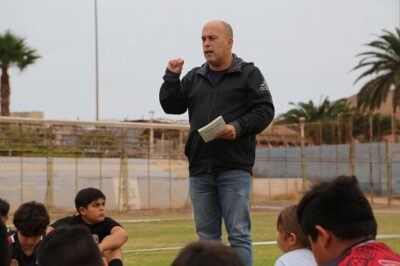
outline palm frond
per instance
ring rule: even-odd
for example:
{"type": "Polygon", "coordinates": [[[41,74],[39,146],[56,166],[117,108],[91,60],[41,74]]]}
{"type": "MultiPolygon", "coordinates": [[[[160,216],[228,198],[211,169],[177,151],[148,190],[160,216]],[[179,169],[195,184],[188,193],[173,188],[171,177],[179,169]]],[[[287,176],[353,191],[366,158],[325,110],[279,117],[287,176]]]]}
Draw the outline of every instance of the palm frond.
{"type": "MultiPolygon", "coordinates": [[[[400,29],[396,28],[394,33],[383,29],[383,35],[379,35],[377,39],[365,45],[372,50],[358,54],[357,57],[362,57],[357,66],[355,66],[352,70],[365,69],[357,78],[354,83],[355,83],[367,77],[372,78],[362,86],[357,96],[357,108],[364,110],[372,110],[378,108],[386,99],[392,86],[399,87],[400,89],[400,29]]],[[[397,100],[393,99],[393,105],[397,104],[397,100]]],[[[396,99],[400,98],[396,93],[396,99]]]]}
{"type": "Polygon", "coordinates": [[[359,109],[364,110],[373,110],[377,108],[384,102],[388,95],[390,87],[393,82],[392,78],[392,74],[388,74],[382,75],[376,78],[371,80],[364,85],[361,89],[357,95],[357,105],[359,109]]]}
{"type": "Polygon", "coordinates": [[[370,69],[368,69],[359,76],[354,82],[355,83],[364,78],[365,77],[375,74],[378,75],[384,75],[391,72],[393,68],[389,67],[388,67],[382,64],[372,64],[370,69]]]}
{"type": "Polygon", "coordinates": [[[15,35],[9,31],[7,31],[2,35],[0,35],[0,66],[3,67],[8,68],[12,66],[17,66],[21,70],[25,69],[29,65],[34,63],[40,56],[35,49],[28,47],[24,38],[19,37],[15,35]]]}

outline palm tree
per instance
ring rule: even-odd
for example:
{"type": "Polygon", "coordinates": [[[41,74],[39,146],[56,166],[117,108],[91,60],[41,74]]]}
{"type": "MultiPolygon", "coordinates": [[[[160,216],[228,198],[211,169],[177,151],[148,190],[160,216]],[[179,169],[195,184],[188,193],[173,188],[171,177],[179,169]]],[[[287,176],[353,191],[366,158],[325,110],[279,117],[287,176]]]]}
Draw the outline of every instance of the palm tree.
{"type": "Polygon", "coordinates": [[[353,70],[362,69],[360,68],[367,69],[356,79],[355,83],[364,78],[372,76],[370,80],[364,84],[357,95],[357,104],[360,109],[364,111],[377,109],[387,98],[391,90],[393,90],[393,95],[392,106],[393,110],[392,125],[392,133],[397,143],[397,129],[396,110],[398,105],[400,105],[400,29],[397,27],[394,33],[384,30],[384,34],[378,37],[378,39],[367,44],[373,50],[359,54],[362,58],[357,66],[353,70]]]}
{"type": "Polygon", "coordinates": [[[311,99],[307,102],[300,102],[296,104],[292,102],[288,103],[291,105],[296,107],[289,110],[289,111],[283,114],[278,118],[279,124],[284,124],[299,123],[301,117],[305,117],[305,122],[318,122],[332,120],[337,119],[338,115],[341,114],[349,113],[351,110],[347,103],[346,99],[342,99],[331,103],[327,96],[319,105],[315,105],[311,99]]]}
{"type": "Polygon", "coordinates": [[[300,122],[300,118],[304,118],[307,125],[305,133],[306,137],[314,143],[321,145],[324,144],[335,143],[335,134],[339,134],[339,129],[336,123],[339,117],[343,115],[352,114],[353,109],[349,107],[346,99],[342,99],[334,102],[329,101],[327,96],[319,105],[315,105],[313,101],[309,100],[308,102],[300,102],[296,104],[290,102],[289,104],[296,107],[283,114],[278,117],[278,124],[290,124],[294,123],[298,124],[300,122]]]}
{"type": "Polygon", "coordinates": [[[9,108],[10,102],[10,90],[8,70],[9,68],[14,66],[18,67],[21,71],[25,69],[28,65],[35,63],[36,59],[40,58],[36,50],[31,48],[26,45],[24,38],[17,37],[9,31],[6,31],[4,35],[0,35],[0,67],[2,71],[1,78],[0,96],[1,100],[1,116],[9,116],[10,114],[9,108]]]}

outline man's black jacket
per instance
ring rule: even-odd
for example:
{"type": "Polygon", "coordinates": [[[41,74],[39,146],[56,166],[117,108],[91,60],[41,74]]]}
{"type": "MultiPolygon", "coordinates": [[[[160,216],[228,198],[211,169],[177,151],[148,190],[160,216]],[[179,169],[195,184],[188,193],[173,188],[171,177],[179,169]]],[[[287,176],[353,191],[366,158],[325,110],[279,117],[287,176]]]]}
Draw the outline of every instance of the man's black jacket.
{"type": "Polygon", "coordinates": [[[253,63],[247,63],[233,54],[233,63],[216,86],[212,86],[208,74],[208,64],[204,64],[200,67],[196,67],[186,74],[182,81],[179,80],[179,75],[167,69],[163,78],[164,82],[161,87],[159,96],[161,105],[165,112],[169,114],[183,114],[188,109],[189,113],[190,129],[185,149],[185,153],[189,160],[190,177],[206,173],[215,173],[235,169],[241,169],[251,173],[255,158],[255,149],[256,143],[255,134],[259,133],[269,125],[274,116],[274,107],[269,89],[261,72],[253,63]],[[207,143],[203,141],[197,130],[212,121],[221,114],[226,122],[234,126],[238,137],[234,140],[216,139],[207,143]]]}

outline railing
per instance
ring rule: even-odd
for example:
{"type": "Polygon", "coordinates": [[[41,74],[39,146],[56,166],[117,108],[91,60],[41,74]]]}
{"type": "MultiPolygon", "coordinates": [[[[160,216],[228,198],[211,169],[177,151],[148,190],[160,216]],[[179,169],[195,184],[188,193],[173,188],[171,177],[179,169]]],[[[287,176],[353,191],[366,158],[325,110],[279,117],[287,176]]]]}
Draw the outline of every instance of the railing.
{"type": "MultiPolygon", "coordinates": [[[[45,202],[50,211],[73,211],[73,199],[77,191],[88,186],[98,187],[105,192],[110,209],[122,211],[141,209],[169,209],[190,207],[188,192],[188,167],[184,152],[184,144],[187,138],[188,124],[178,124],[114,122],[71,121],[0,117],[0,196],[8,199],[14,209],[27,200],[36,200],[45,202]]],[[[286,125],[286,132],[278,132],[274,130],[280,126],[272,126],[265,132],[257,137],[258,141],[256,163],[254,170],[253,191],[252,198],[254,204],[262,204],[275,198],[289,197],[294,193],[300,193],[306,189],[308,184],[317,178],[330,177],[341,174],[357,176],[365,191],[369,192],[372,203],[375,195],[387,195],[389,206],[394,198],[399,192],[399,145],[386,142],[372,142],[377,136],[366,142],[354,137],[352,132],[346,133],[348,137],[340,137],[328,145],[319,137],[312,136],[308,132],[325,132],[313,129],[317,124],[298,124],[286,125]]],[[[352,129],[346,125],[346,130],[352,129]]],[[[324,127],[329,128],[326,122],[324,127]]]]}

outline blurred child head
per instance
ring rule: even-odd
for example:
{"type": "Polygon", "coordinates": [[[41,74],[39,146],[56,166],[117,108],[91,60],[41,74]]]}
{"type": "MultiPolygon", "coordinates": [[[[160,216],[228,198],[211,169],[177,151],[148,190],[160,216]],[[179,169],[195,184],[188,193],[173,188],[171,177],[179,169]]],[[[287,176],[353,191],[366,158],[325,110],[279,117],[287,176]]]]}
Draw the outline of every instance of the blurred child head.
{"type": "Polygon", "coordinates": [[[310,248],[310,244],[299,223],[297,217],[297,205],[291,205],[282,210],[278,217],[277,222],[277,230],[278,232],[277,239],[278,246],[284,253],[294,250],[302,248],[310,248]]]}
{"type": "Polygon", "coordinates": [[[55,265],[60,266],[69,266],[73,265],[86,266],[102,266],[107,264],[102,258],[98,247],[88,229],[83,226],[72,226],[74,227],[65,226],[56,229],[49,233],[43,240],[39,246],[37,253],[38,265],[41,266],[51,266],[55,265]]]}
{"type": "Polygon", "coordinates": [[[0,199],[0,213],[1,217],[0,217],[4,223],[5,225],[8,219],[8,215],[10,207],[9,203],[5,200],[1,198],[0,199]]]}
{"type": "Polygon", "coordinates": [[[203,240],[191,243],[184,247],[174,260],[171,266],[218,266],[222,265],[227,266],[242,266],[243,264],[240,258],[236,252],[231,248],[225,245],[218,241],[208,241],[203,240]]]}
{"type": "Polygon", "coordinates": [[[18,239],[22,249],[25,250],[32,250],[39,242],[44,234],[47,227],[49,225],[50,219],[46,209],[44,205],[40,203],[34,201],[30,201],[23,204],[18,208],[14,214],[13,223],[16,229],[18,235],[18,239]]]}

